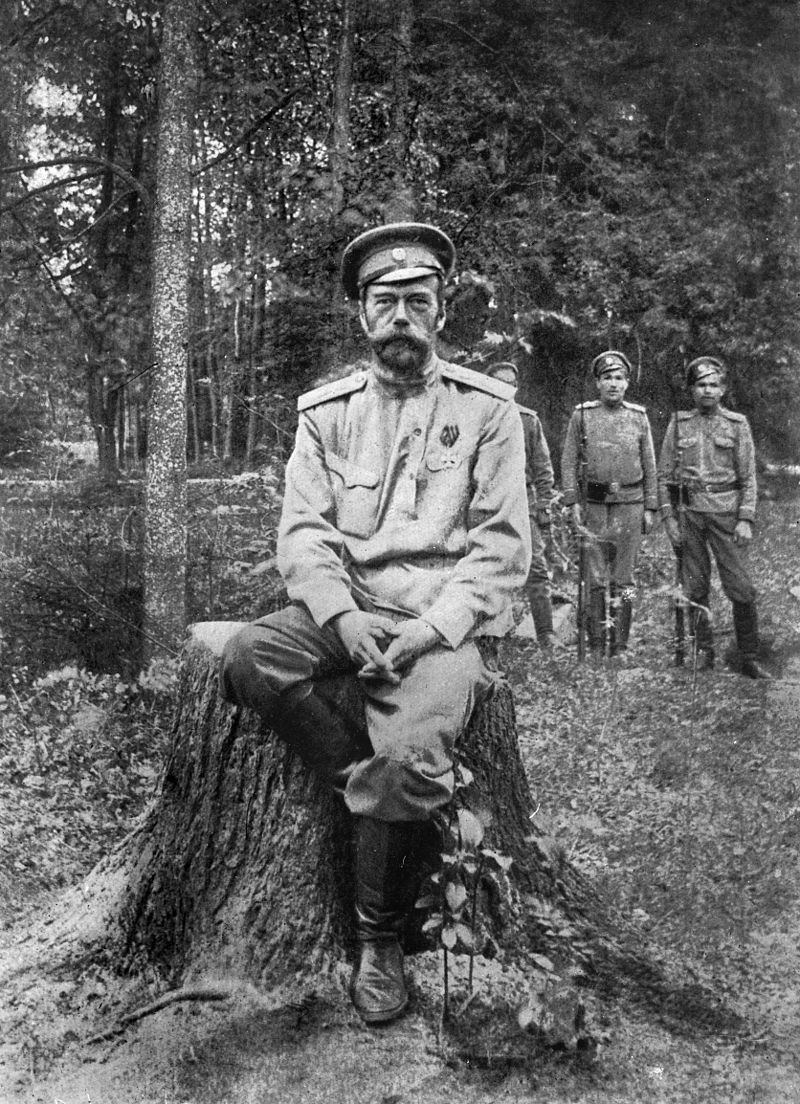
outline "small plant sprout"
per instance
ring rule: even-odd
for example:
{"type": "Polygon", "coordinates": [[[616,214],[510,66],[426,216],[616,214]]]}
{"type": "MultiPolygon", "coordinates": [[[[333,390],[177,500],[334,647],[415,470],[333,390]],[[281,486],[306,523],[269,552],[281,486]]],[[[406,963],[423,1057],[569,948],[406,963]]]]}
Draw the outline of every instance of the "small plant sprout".
{"type": "Polygon", "coordinates": [[[436,938],[443,951],[443,991],[442,1022],[449,1016],[449,953],[467,953],[469,957],[468,996],[465,1007],[473,997],[473,973],[477,939],[478,895],[482,878],[489,873],[508,872],[512,859],[482,845],[487,823],[464,805],[465,793],[473,782],[472,772],[462,764],[457,764],[455,796],[451,807],[439,817],[442,845],[440,868],[428,877],[416,907],[432,910],[422,929],[424,933],[436,938]]]}

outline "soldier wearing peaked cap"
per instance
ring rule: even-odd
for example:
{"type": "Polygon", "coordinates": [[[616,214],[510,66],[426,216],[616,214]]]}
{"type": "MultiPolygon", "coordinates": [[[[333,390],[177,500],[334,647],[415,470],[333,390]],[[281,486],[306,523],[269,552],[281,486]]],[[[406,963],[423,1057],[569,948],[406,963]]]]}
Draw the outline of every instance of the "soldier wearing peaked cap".
{"type": "Polygon", "coordinates": [[[712,552],[717,564],[721,585],[731,603],[742,674],[752,678],[771,678],[756,658],[759,646],[756,593],[743,552],[751,541],[757,501],[755,454],[751,429],[745,417],[722,406],[727,374],[724,364],[714,356],[700,356],[687,365],[686,381],[693,401],[693,408],[673,415],[664,438],[658,468],[660,510],[672,545],[679,551],[684,590],[692,604],[690,612],[699,669],[711,669],[714,665],[714,642],[707,612],[710,593],[712,552]]]}
{"type": "Polygon", "coordinates": [[[608,350],[595,357],[591,365],[599,399],[579,404],[570,417],[562,452],[562,480],[565,505],[571,506],[576,527],[584,526],[593,534],[587,548],[587,596],[586,627],[588,647],[593,653],[608,650],[612,656],[627,650],[632,617],[632,604],[635,593],[634,571],[643,532],[649,532],[656,518],[657,504],[656,468],[651,429],[645,408],[625,401],[631,369],[627,356],[616,350],[608,350]],[[606,609],[608,591],[611,609],[606,609]]]}
{"type": "MultiPolygon", "coordinates": [[[[524,436],[528,510],[531,529],[532,553],[531,565],[525,587],[538,643],[542,649],[548,650],[554,647],[555,642],[549,573],[545,553],[545,539],[550,540],[551,516],[551,505],[554,489],[554,475],[549,449],[540,420],[536,412],[518,404],[522,419],[524,436]]],[[[497,362],[489,367],[487,374],[492,378],[502,380],[517,389],[518,373],[516,365],[511,362],[497,362]]]]}
{"type": "Polygon", "coordinates": [[[358,301],[361,325],[372,352],[369,368],[300,396],[297,438],[289,464],[276,553],[292,605],[242,629],[229,643],[222,660],[222,685],[229,698],[254,708],[341,795],[354,818],[356,922],[360,953],[350,989],[357,1012],[370,1024],[400,1016],[408,1001],[399,934],[416,896],[418,842],[433,814],[450,800],[454,787],[454,746],[475,705],[492,683],[475,641],[476,635],[503,635],[513,627],[511,599],[526,577],[530,558],[530,532],[525,501],[523,434],[511,387],[438,358],[435,339],[445,320],[443,291],[456,259],[451,241],[441,230],[425,224],[399,223],[367,231],[346,247],[341,276],[347,296],[358,301]],[[318,679],[349,673],[359,676],[369,740],[360,739],[317,691],[318,679]]]}

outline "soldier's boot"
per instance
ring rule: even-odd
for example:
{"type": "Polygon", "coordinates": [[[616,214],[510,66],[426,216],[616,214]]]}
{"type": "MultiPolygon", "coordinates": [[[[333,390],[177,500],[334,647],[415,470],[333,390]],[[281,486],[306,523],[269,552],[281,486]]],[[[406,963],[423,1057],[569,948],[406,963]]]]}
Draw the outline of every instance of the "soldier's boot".
{"type": "Polygon", "coordinates": [[[553,624],[553,612],[550,597],[546,594],[529,596],[529,602],[538,644],[543,650],[551,650],[555,643],[555,634],[553,624]]]}
{"type": "Polygon", "coordinates": [[[733,614],[734,626],[738,649],[741,657],[741,674],[749,678],[770,680],[773,676],[758,662],[757,655],[759,642],[758,629],[757,609],[754,603],[733,602],[733,614]]]}
{"type": "MultiPolygon", "coordinates": [[[[690,610],[690,630],[693,637],[696,656],[695,664],[698,671],[710,671],[714,669],[715,661],[715,656],[713,632],[705,609],[699,609],[693,606],[690,610]]],[[[704,599],[702,604],[706,603],[708,599],[704,599]]]]}
{"type": "Polygon", "coordinates": [[[604,587],[592,587],[589,592],[587,613],[586,620],[587,644],[589,651],[595,655],[601,655],[605,653],[607,639],[606,618],[606,596],[604,587]]]}
{"type": "Polygon", "coordinates": [[[632,620],[633,605],[631,599],[621,593],[615,596],[615,601],[610,652],[613,657],[627,652],[632,620]]]}
{"type": "Polygon", "coordinates": [[[403,952],[399,938],[408,912],[413,906],[417,884],[416,849],[421,825],[416,823],[379,821],[372,818],[358,817],[354,822],[356,893],[356,928],[359,958],[351,979],[350,994],[355,1009],[366,1023],[376,1024],[392,1021],[402,1014],[409,1002],[403,967],[403,952]]]}
{"type": "Polygon", "coordinates": [[[366,732],[360,732],[306,681],[281,696],[280,702],[268,722],[278,736],[300,756],[309,768],[317,774],[342,797],[350,774],[359,761],[373,754],[366,732]]]}

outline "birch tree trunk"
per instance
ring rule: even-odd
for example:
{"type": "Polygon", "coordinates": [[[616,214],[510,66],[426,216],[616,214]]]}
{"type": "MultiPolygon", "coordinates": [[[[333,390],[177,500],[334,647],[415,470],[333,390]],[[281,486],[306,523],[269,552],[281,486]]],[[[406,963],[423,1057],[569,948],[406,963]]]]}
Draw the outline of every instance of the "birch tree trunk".
{"type": "Polygon", "coordinates": [[[355,12],[353,0],[342,0],[341,15],[333,95],[331,131],[328,153],[332,181],[331,196],[332,215],[335,220],[344,208],[345,192],[345,179],[348,160],[350,133],[350,101],[352,82],[355,12]]]}
{"type": "Polygon", "coordinates": [[[188,302],[191,132],[194,124],[195,63],[193,37],[197,23],[196,0],[166,0],[164,7],[159,102],[157,181],[153,266],[152,379],[148,421],[148,451],[145,498],[145,641],[150,656],[176,649],[184,634],[186,614],[187,498],[186,475],[186,387],[188,352],[188,302]]]}

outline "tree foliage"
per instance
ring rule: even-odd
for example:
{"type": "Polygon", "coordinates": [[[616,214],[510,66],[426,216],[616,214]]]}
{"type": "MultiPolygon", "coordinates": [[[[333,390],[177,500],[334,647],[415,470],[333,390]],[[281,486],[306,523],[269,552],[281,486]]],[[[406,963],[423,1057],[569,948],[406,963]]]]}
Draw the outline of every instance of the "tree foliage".
{"type": "MultiPolygon", "coordinates": [[[[265,439],[274,438],[275,395],[289,397],[356,356],[355,331],[337,287],[337,263],[344,241],[367,225],[400,217],[439,222],[457,240],[460,273],[476,275],[493,288],[492,346],[479,348],[480,334],[453,346],[465,362],[497,352],[517,358],[523,371],[523,400],[542,409],[549,436],[558,439],[571,404],[581,397],[587,360],[602,347],[621,346],[641,368],[636,396],[650,405],[657,434],[680,396],[682,365],[703,350],[723,354],[732,368],[732,403],[750,415],[763,444],[785,455],[796,446],[798,212],[797,3],[712,0],[570,2],[447,0],[373,4],[238,0],[199,8],[200,80],[194,131],[189,457],[252,466],[265,439]]],[[[38,380],[57,380],[65,401],[79,387],[106,468],[140,461],[146,448],[145,402],[150,379],[148,346],[155,92],[161,6],[145,2],[19,2],[3,51],[6,86],[0,134],[5,154],[2,180],[3,296],[11,320],[0,336],[5,361],[28,359],[38,380]]]]}

